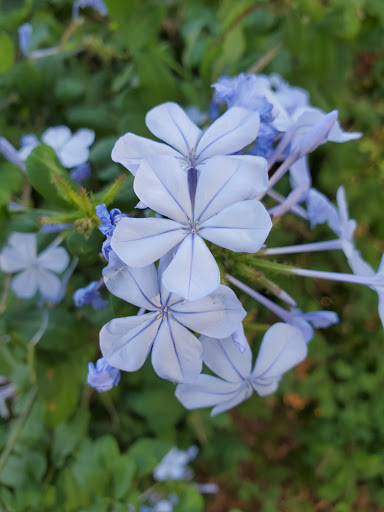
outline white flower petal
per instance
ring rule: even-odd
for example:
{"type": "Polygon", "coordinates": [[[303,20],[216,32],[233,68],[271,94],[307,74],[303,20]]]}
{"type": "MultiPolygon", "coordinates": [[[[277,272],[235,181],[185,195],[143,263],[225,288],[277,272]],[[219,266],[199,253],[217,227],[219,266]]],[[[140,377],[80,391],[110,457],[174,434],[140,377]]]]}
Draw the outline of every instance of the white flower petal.
{"type": "Polygon", "coordinates": [[[216,155],[227,155],[239,151],[256,139],[259,130],[260,122],[259,114],[240,107],[234,107],[229,109],[210,126],[203,134],[197,146],[196,151],[197,158],[201,161],[216,155]]]}
{"type": "Polygon", "coordinates": [[[253,371],[251,375],[252,381],[255,385],[258,393],[257,385],[261,386],[260,392],[263,393],[263,385],[270,385],[272,381],[279,380],[283,374],[303,360],[307,354],[307,345],[302,333],[298,328],[288,324],[279,322],[268,329],[263,338],[253,371]]]}
{"type": "Polygon", "coordinates": [[[170,220],[164,219],[150,218],[142,219],[124,218],[119,221],[116,227],[111,240],[111,246],[121,260],[129,266],[140,267],[149,265],[158,259],[183,240],[187,234],[180,224],[170,220]]]}
{"type": "Polygon", "coordinates": [[[40,268],[38,271],[38,283],[39,289],[42,299],[51,302],[55,303],[59,302],[62,297],[62,283],[57,275],[49,271],[40,268]]]}
{"type": "Polygon", "coordinates": [[[220,282],[220,272],[216,262],[203,240],[198,235],[188,235],[184,240],[178,249],[173,260],[164,272],[163,277],[163,283],[165,288],[170,291],[191,301],[197,300],[207,295],[217,288],[220,282]]]}
{"type": "Polygon", "coordinates": [[[94,142],[94,131],[86,129],[81,129],[76,132],[57,152],[58,157],[62,165],[67,168],[72,168],[87,162],[89,158],[89,146],[94,142]]]}
{"type": "Polygon", "coordinates": [[[21,233],[13,232],[8,239],[9,247],[4,248],[1,253],[0,262],[0,267],[3,272],[14,273],[26,268],[35,262],[37,249],[37,243],[36,234],[32,233],[21,233]]]}
{"type": "Polygon", "coordinates": [[[220,285],[216,290],[209,295],[193,302],[185,300],[171,307],[172,313],[179,322],[193,330],[211,337],[224,338],[232,334],[238,328],[239,324],[245,317],[246,313],[234,292],[226,286],[220,285]]]}
{"type": "Polygon", "coordinates": [[[266,190],[268,186],[268,180],[267,163],[264,158],[247,155],[238,158],[221,156],[213,157],[208,160],[202,165],[198,167],[201,171],[198,182],[196,191],[195,208],[195,219],[201,223],[219,212],[230,205],[243,200],[253,199],[266,190]]]}
{"type": "Polygon", "coordinates": [[[253,200],[239,202],[225,208],[221,212],[202,223],[200,227],[199,234],[204,238],[220,246],[236,252],[247,252],[251,253],[256,252],[262,247],[272,227],[272,223],[269,215],[264,207],[259,201],[253,200]]]}
{"type": "Polygon", "coordinates": [[[112,160],[121,164],[129,170],[134,175],[135,175],[143,159],[152,155],[166,155],[180,157],[180,155],[177,151],[165,144],[153,141],[143,137],[138,136],[132,133],[128,133],[119,138],[114,147],[111,156],[112,160]]]}
{"type": "Polygon", "coordinates": [[[126,371],[132,372],[138,370],[144,363],[148,355],[158,331],[161,320],[157,318],[157,313],[144,314],[146,315],[113,319],[103,327],[100,333],[100,347],[104,358],[111,366],[126,371]]]}
{"type": "Polygon", "coordinates": [[[213,408],[210,414],[212,417],[231,409],[235,407],[247,399],[253,394],[253,390],[251,386],[247,384],[243,384],[236,394],[228,400],[218,405],[213,408]]]}
{"type": "Polygon", "coordinates": [[[227,402],[235,397],[242,385],[238,383],[227,382],[214,376],[202,374],[198,378],[194,384],[179,384],[176,389],[175,395],[185,408],[192,409],[208,407],[227,402]]]}
{"type": "Polygon", "coordinates": [[[38,289],[38,273],[36,267],[30,267],[18,274],[12,279],[11,284],[11,288],[18,297],[25,299],[33,297],[36,293],[38,289]]]}
{"type": "Polygon", "coordinates": [[[190,119],[180,106],[172,102],[167,102],[155,107],[146,114],[146,124],[150,131],[157,137],[179,151],[183,155],[187,157],[195,147],[201,135],[201,131],[190,119]]]}
{"type": "Polygon", "coordinates": [[[134,189],[137,196],[149,207],[157,212],[181,223],[187,224],[192,217],[192,206],[189,192],[188,175],[180,166],[177,160],[171,156],[149,156],[143,161],[136,175],[134,183],[134,189]]]}
{"type": "Polygon", "coordinates": [[[108,266],[103,269],[103,274],[105,285],[112,294],[128,302],[151,311],[160,307],[159,292],[156,269],[154,264],[143,267],[129,267],[122,262],[112,250],[109,254],[109,261],[108,266]]]}
{"type": "Polygon", "coordinates": [[[51,146],[56,152],[61,149],[64,144],[69,141],[72,135],[71,131],[68,127],[64,126],[58,126],[56,127],[52,127],[47,129],[43,134],[41,138],[44,144],[51,146]]]}
{"type": "Polygon", "coordinates": [[[200,373],[202,368],[202,346],[198,339],[187,329],[171,317],[169,317],[162,322],[152,350],[152,363],[156,373],[161,377],[176,382],[195,382],[200,373]]]}
{"type": "Polygon", "coordinates": [[[38,260],[39,266],[45,269],[50,270],[56,273],[60,273],[64,271],[68,265],[70,259],[68,254],[66,250],[62,247],[52,247],[48,248],[38,255],[38,260]]]}
{"type": "Polygon", "coordinates": [[[223,339],[219,339],[206,336],[201,336],[200,341],[203,347],[203,362],[216,374],[227,381],[238,383],[249,377],[252,367],[252,352],[248,344],[244,347],[244,351],[241,353],[231,337],[223,339]]]}

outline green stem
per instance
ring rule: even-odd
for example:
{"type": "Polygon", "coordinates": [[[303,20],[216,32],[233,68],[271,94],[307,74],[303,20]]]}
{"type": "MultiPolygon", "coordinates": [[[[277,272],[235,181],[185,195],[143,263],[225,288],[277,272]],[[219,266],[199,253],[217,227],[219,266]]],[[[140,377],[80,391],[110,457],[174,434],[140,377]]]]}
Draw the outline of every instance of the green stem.
{"type": "Polygon", "coordinates": [[[20,415],[16,420],[5,447],[0,457],[0,473],[1,473],[22,431],[31,411],[37,396],[38,389],[36,385],[31,391],[30,394],[20,415]]]}
{"type": "Polygon", "coordinates": [[[259,268],[265,269],[282,273],[290,274],[294,268],[295,267],[291,266],[262,259],[258,258],[253,258],[249,260],[248,259],[247,263],[256,267],[259,268]]]}

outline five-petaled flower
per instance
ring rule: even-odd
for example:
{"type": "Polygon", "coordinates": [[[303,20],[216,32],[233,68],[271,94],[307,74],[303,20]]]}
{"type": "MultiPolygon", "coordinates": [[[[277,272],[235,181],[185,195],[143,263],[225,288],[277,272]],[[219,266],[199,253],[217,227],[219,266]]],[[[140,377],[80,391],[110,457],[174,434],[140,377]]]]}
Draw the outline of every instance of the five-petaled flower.
{"type": "Polygon", "coordinates": [[[211,417],[234,407],[250,397],[255,390],[260,396],[265,396],[275,392],[283,374],[303,360],[307,354],[307,346],[300,329],[284,323],[275,323],[264,335],[254,367],[252,371],[252,352],[248,344],[242,353],[236,347],[231,338],[223,339],[215,339],[204,336],[200,338],[203,348],[203,362],[221,378],[210,375],[201,374],[195,383],[189,384],[178,384],[176,391],[176,396],[187,409],[191,409],[214,406],[211,412],[211,417]]]}
{"type": "Polygon", "coordinates": [[[37,236],[33,233],[12,233],[9,238],[9,246],[5,247],[0,254],[0,267],[3,272],[10,273],[18,273],[13,278],[11,282],[11,287],[17,296],[24,299],[33,297],[38,290],[43,300],[55,302],[61,299],[62,295],[62,282],[56,274],[62,273],[68,265],[69,261],[69,255],[63,247],[48,247],[37,256],[37,236]]]}
{"type": "Polygon", "coordinates": [[[213,293],[193,303],[165,290],[161,283],[162,274],[169,262],[170,254],[160,260],[158,276],[154,264],[144,267],[134,268],[124,265],[112,250],[109,259],[109,263],[103,272],[106,286],[113,294],[139,307],[147,309],[149,313],[143,315],[114,319],[103,327],[100,334],[100,344],[104,359],[113,367],[130,372],[138,370],[144,363],[152,347],[152,363],[156,372],[160,377],[178,382],[194,382],[200,373],[202,365],[202,347],[200,342],[188,329],[207,335],[224,337],[231,335],[238,327],[246,313],[231,288],[221,285],[213,293]]]}
{"type": "Polygon", "coordinates": [[[120,220],[113,233],[111,243],[112,248],[127,265],[139,267],[151,264],[179,244],[172,261],[164,273],[163,284],[170,291],[190,300],[197,300],[207,295],[217,288],[220,282],[220,273],[217,263],[204,242],[203,238],[217,245],[238,252],[254,253],[261,248],[272,226],[271,220],[264,206],[254,198],[267,188],[266,159],[259,157],[249,157],[252,161],[252,165],[245,165],[237,160],[220,157],[212,158],[205,163],[204,171],[200,175],[191,195],[191,177],[197,172],[191,169],[187,174],[179,167],[176,160],[167,156],[152,157],[145,158],[137,172],[134,184],[135,193],[146,205],[170,219],[146,218],[124,218],[120,220]]]}

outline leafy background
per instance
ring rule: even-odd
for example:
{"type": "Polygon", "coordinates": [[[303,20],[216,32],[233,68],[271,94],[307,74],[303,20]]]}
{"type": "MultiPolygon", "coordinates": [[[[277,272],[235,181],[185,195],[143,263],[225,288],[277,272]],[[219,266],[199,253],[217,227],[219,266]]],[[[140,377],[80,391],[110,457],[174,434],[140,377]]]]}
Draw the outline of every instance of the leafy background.
{"type": "MultiPolygon", "coordinates": [[[[1,297],[0,344],[0,374],[9,377],[19,390],[11,406],[11,419],[0,424],[0,509],[6,511],[89,512],[126,511],[128,503],[137,505],[141,494],[150,486],[162,493],[176,492],[181,498],[175,512],[261,511],[266,512],[384,511],[384,426],[383,403],[384,366],[383,333],[377,313],[376,295],[368,289],[323,282],[292,279],[282,281],[304,310],[330,308],[341,314],[341,324],[314,336],[307,360],[285,377],[277,394],[264,399],[254,397],[230,413],[211,419],[207,410],[186,412],[173,396],[173,384],[158,379],[148,364],[139,373],[123,375],[119,388],[100,396],[86,385],[87,362],[98,357],[98,329],[113,316],[130,314],[126,305],[110,296],[110,305],[96,314],[89,305],[76,310],[71,299],[74,290],[99,277],[103,264],[99,256],[102,238],[97,229],[92,205],[125,170],[110,160],[110,151],[117,137],[128,131],[149,137],[144,121],[146,110],[167,99],[207,110],[212,92],[210,84],[223,74],[234,75],[240,72],[278,72],[292,84],[309,89],[312,103],[328,111],[338,107],[344,129],[364,131],[362,140],[341,145],[331,143],[318,149],[310,160],[314,185],[334,200],[338,185],[345,184],[352,217],[358,220],[357,242],[365,258],[376,267],[384,249],[382,211],[384,196],[384,85],[384,12],[381,0],[140,0],[107,0],[109,15],[104,18],[91,9],[83,9],[80,21],[71,23],[71,0],[0,0],[0,133],[18,147],[21,134],[42,132],[48,127],[65,123],[73,129],[87,127],[96,131],[96,141],[91,150],[92,177],[86,185],[91,203],[74,201],[69,190],[59,193],[50,180],[52,169],[64,173],[48,148],[37,148],[28,162],[28,178],[4,159],[0,160],[0,226],[2,243],[12,231],[38,231],[40,214],[50,212],[76,219],[79,230],[67,234],[65,247],[80,260],[63,302],[49,313],[49,327],[36,347],[31,342],[41,323],[41,312],[32,301],[22,301],[4,292],[1,297]],[[154,484],[151,474],[154,467],[173,444],[184,449],[195,442],[201,450],[194,464],[196,482],[218,482],[220,493],[205,498],[188,482],[154,484]],[[60,46],[59,55],[32,60],[20,55],[16,29],[27,20],[34,26],[32,49],[60,46]],[[6,207],[11,198],[21,200],[28,210],[11,215],[6,207]]],[[[290,215],[285,217],[271,235],[271,244],[300,243],[330,236],[322,226],[313,231],[290,215]]],[[[246,331],[253,346],[259,345],[262,325],[275,320],[249,299],[240,295],[248,312],[246,331]]],[[[349,271],[342,257],[336,254],[291,256],[300,266],[349,271]]],[[[250,259],[228,256],[224,263],[235,275],[257,286],[258,275],[250,259]]],[[[135,203],[130,175],[115,184],[113,205],[129,211],[135,203]]],[[[42,248],[54,238],[50,235],[38,235],[42,248]]],[[[7,290],[7,276],[0,275],[3,290],[7,290]]]]}

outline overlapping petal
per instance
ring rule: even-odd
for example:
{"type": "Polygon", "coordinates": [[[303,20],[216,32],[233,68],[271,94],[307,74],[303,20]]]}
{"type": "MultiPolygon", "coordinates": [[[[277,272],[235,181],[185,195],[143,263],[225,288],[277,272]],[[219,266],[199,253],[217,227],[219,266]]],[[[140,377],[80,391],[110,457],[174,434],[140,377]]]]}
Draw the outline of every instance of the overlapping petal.
{"type": "Polygon", "coordinates": [[[139,307],[152,311],[160,307],[159,288],[157,282],[157,275],[155,265],[153,264],[143,267],[129,267],[122,262],[113,251],[110,252],[108,266],[103,269],[103,275],[106,286],[111,293],[124,300],[139,307]]]}
{"type": "Polygon", "coordinates": [[[25,269],[33,263],[36,257],[37,247],[36,235],[32,233],[19,233],[15,232],[10,235],[9,240],[9,247],[5,247],[1,252],[0,263],[1,271],[9,273],[14,273],[19,271],[25,269]]]}
{"type": "Polygon", "coordinates": [[[247,252],[251,253],[256,252],[261,248],[271,230],[272,224],[270,217],[264,207],[259,201],[253,200],[239,202],[225,208],[219,213],[202,223],[200,227],[199,234],[206,239],[222,247],[238,252],[247,252]]]}
{"type": "Polygon", "coordinates": [[[200,341],[203,347],[203,359],[205,364],[216,374],[227,381],[236,383],[248,378],[251,372],[252,366],[252,352],[248,344],[245,345],[243,352],[240,352],[233,340],[231,336],[223,339],[219,339],[206,336],[201,336],[200,341]]]}
{"type": "Polygon", "coordinates": [[[116,227],[111,240],[111,246],[121,260],[128,265],[137,267],[149,265],[165,254],[184,239],[187,235],[187,233],[180,224],[171,220],[152,218],[140,219],[124,218],[119,221],[116,227]]]}
{"type": "Polygon", "coordinates": [[[260,124],[260,119],[259,114],[240,107],[234,107],[229,109],[220,117],[204,132],[199,141],[196,148],[196,154],[199,161],[205,160],[213,156],[220,155],[228,155],[241,150],[256,139],[260,124]]]}
{"type": "Polygon", "coordinates": [[[215,260],[202,238],[196,235],[189,234],[183,241],[177,251],[172,261],[164,272],[163,277],[163,283],[166,289],[191,301],[195,301],[209,294],[219,286],[220,280],[220,272],[217,264],[215,260]]]}
{"type": "Polygon", "coordinates": [[[104,358],[111,366],[126,371],[132,372],[138,370],[144,363],[148,355],[158,331],[161,321],[158,317],[158,313],[150,313],[145,315],[113,319],[103,327],[100,333],[100,347],[104,358]]]}
{"type": "Polygon", "coordinates": [[[129,170],[134,175],[135,175],[143,159],[152,155],[167,155],[180,157],[179,153],[168,145],[150,140],[146,138],[138,136],[132,133],[128,133],[118,139],[112,151],[112,160],[121,164],[129,170]]]}
{"type": "Polygon", "coordinates": [[[44,144],[46,144],[53,148],[56,151],[60,150],[70,139],[72,134],[70,129],[65,126],[58,126],[52,127],[47,129],[43,134],[41,138],[44,144]]]}
{"type": "Polygon", "coordinates": [[[231,158],[221,156],[213,157],[206,161],[204,165],[204,170],[200,175],[197,186],[196,193],[195,208],[194,212],[196,220],[201,223],[219,212],[226,207],[237,202],[255,198],[267,189],[268,183],[267,163],[264,158],[245,155],[231,158]]]}
{"type": "Polygon", "coordinates": [[[192,206],[189,192],[188,179],[188,175],[180,166],[178,162],[175,158],[160,155],[155,157],[148,156],[141,165],[137,173],[134,183],[134,189],[138,197],[149,207],[157,212],[181,223],[187,223],[192,217],[192,206]]]}
{"type": "Polygon", "coordinates": [[[156,373],[161,377],[176,382],[195,382],[200,373],[202,366],[202,346],[198,339],[186,328],[170,316],[162,322],[155,341],[152,352],[152,363],[156,373]]]}
{"type": "Polygon", "coordinates": [[[238,383],[228,382],[213,376],[202,374],[198,378],[194,384],[179,384],[176,389],[175,395],[185,408],[190,409],[208,407],[230,401],[238,394],[241,384],[238,383]]]}
{"type": "Polygon", "coordinates": [[[57,151],[59,159],[63,166],[67,168],[71,168],[87,162],[89,155],[89,147],[94,141],[95,135],[93,131],[88,129],[80,129],[60,148],[57,151]]]}
{"type": "Polygon", "coordinates": [[[175,103],[171,102],[166,102],[151,109],[146,116],[146,124],[149,129],[154,135],[168,144],[177,150],[183,155],[189,155],[191,151],[196,145],[201,135],[201,131],[190,119],[181,107],[175,103]]]}
{"type": "Polygon", "coordinates": [[[236,330],[246,314],[235,294],[230,288],[220,285],[216,290],[209,295],[199,300],[193,302],[185,300],[172,306],[171,310],[173,315],[179,322],[193,330],[208,336],[222,338],[229,336],[236,330]]]}

